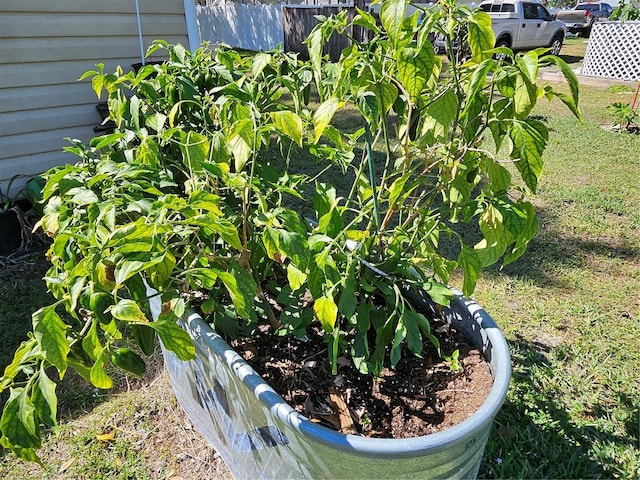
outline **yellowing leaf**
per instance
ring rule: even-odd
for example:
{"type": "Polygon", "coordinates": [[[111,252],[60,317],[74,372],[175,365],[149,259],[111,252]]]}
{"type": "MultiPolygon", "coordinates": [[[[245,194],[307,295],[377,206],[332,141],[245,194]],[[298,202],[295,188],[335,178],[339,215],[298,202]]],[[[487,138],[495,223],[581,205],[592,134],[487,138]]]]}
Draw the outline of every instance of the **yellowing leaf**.
{"type": "Polygon", "coordinates": [[[298,146],[302,147],[303,124],[301,118],[295,112],[287,111],[280,111],[271,113],[272,120],[278,129],[283,133],[288,136],[298,144],[298,146]]]}
{"type": "Polygon", "coordinates": [[[325,331],[329,332],[333,331],[337,318],[338,308],[332,297],[322,296],[314,301],[313,311],[316,317],[325,331]]]}
{"type": "Polygon", "coordinates": [[[115,441],[116,432],[114,429],[110,431],[99,434],[96,435],[96,439],[100,441],[107,442],[111,442],[115,441]]]}
{"type": "Polygon", "coordinates": [[[288,281],[291,287],[292,291],[296,291],[303,285],[307,278],[306,274],[297,268],[290,262],[287,266],[287,275],[288,281]]]}
{"type": "Polygon", "coordinates": [[[119,320],[131,322],[145,323],[149,322],[146,316],[135,301],[128,299],[122,299],[116,305],[112,307],[111,312],[112,316],[119,320]]]}
{"type": "Polygon", "coordinates": [[[314,143],[318,142],[324,131],[331,121],[339,105],[339,100],[336,98],[330,98],[319,106],[313,116],[313,122],[315,131],[314,134],[314,143]]]}

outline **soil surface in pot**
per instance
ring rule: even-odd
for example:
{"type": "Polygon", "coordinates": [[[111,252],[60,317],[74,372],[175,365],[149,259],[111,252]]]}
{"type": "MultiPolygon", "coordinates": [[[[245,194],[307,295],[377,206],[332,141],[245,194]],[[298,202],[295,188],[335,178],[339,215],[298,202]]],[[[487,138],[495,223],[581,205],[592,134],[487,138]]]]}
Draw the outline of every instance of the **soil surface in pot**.
{"type": "Polygon", "coordinates": [[[448,325],[435,326],[434,334],[439,339],[444,356],[450,357],[455,350],[459,351],[458,363],[460,368],[456,371],[452,369],[452,364],[439,358],[434,348],[426,342],[422,358],[416,358],[406,351],[395,369],[384,369],[378,380],[360,373],[350,360],[340,357],[338,375],[332,375],[327,356],[327,346],[317,332],[310,332],[307,342],[285,337],[275,344],[276,337],[263,326],[263,335],[230,342],[232,347],[298,412],[317,422],[342,432],[382,438],[405,438],[431,434],[448,428],[465,420],[479,408],[487,397],[494,381],[488,366],[478,350],[471,347],[461,335],[448,325]]]}

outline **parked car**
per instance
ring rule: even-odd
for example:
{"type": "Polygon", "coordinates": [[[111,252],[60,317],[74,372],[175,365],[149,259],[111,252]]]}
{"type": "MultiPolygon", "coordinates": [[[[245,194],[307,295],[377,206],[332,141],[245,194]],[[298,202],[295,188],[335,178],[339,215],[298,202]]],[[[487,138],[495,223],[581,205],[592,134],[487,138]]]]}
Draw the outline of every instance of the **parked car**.
{"type": "MultiPolygon", "coordinates": [[[[496,40],[495,47],[508,47],[514,50],[524,50],[550,46],[552,54],[559,55],[566,33],[564,23],[555,19],[543,5],[534,1],[511,0],[499,1],[490,0],[481,3],[479,8],[490,15],[496,40]]],[[[441,39],[436,39],[434,46],[441,51],[446,47],[441,39]]]]}
{"type": "Polygon", "coordinates": [[[613,9],[610,4],[602,2],[588,2],[584,3],[578,3],[573,9],[567,10],[561,10],[556,13],[556,19],[565,22],[567,31],[571,33],[577,33],[584,37],[588,37],[595,22],[609,19],[613,9]]]}

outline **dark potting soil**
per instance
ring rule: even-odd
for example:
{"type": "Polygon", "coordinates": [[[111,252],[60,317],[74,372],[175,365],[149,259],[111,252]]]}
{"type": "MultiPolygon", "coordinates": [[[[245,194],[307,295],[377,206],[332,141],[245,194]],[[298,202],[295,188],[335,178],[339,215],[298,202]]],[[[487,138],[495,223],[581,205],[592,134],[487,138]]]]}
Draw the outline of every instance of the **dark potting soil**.
{"type": "Polygon", "coordinates": [[[379,379],[375,380],[370,375],[361,375],[350,360],[340,357],[338,375],[332,375],[327,355],[327,347],[317,332],[310,332],[306,342],[287,337],[274,344],[275,336],[268,331],[268,326],[262,327],[262,333],[246,339],[232,341],[231,345],[294,409],[312,420],[344,433],[352,433],[370,437],[391,438],[406,438],[434,433],[464,421],[480,407],[487,397],[494,381],[488,366],[477,349],[472,348],[461,335],[448,325],[440,325],[433,333],[439,339],[444,356],[451,356],[455,350],[459,350],[459,369],[455,372],[449,363],[439,358],[431,345],[426,343],[422,358],[416,358],[406,351],[395,369],[384,369],[379,379]]]}

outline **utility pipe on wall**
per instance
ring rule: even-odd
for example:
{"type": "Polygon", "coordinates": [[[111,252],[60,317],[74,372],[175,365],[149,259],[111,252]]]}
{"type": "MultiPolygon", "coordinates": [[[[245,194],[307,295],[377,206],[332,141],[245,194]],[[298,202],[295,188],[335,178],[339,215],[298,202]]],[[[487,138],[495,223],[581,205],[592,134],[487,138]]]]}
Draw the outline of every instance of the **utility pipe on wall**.
{"type": "Polygon", "coordinates": [[[135,0],[136,13],[138,32],[139,42],[141,61],[142,65],[145,65],[145,53],[144,49],[142,32],[140,15],[139,4],[138,0],[135,0]]]}

